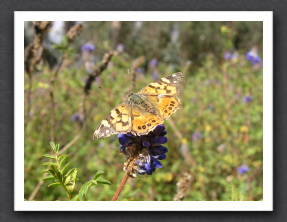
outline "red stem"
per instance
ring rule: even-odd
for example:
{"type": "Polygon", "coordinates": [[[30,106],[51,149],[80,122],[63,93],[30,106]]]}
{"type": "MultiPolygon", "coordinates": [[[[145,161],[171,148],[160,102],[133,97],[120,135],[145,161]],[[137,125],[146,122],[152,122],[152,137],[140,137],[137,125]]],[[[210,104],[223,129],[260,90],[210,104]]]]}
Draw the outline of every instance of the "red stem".
{"type": "Polygon", "coordinates": [[[121,192],[121,191],[123,188],[125,184],[129,177],[129,174],[126,172],[118,188],[111,201],[116,201],[121,192]]]}

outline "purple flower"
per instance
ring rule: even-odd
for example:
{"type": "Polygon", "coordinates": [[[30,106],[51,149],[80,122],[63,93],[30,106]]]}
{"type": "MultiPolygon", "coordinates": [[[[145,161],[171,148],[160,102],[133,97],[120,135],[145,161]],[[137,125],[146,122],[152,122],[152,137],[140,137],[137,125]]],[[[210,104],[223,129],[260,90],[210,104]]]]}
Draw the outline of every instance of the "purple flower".
{"type": "Polygon", "coordinates": [[[248,172],[249,171],[249,167],[246,165],[242,165],[238,167],[237,170],[239,174],[244,174],[248,172]]]}
{"type": "Polygon", "coordinates": [[[155,80],[158,80],[159,79],[158,74],[158,73],[155,69],[152,74],[152,78],[155,80]]]}
{"type": "Polygon", "coordinates": [[[157,66],[158,64],[158,60],[154,58],[155,59],[152,59],[149,63],[149,67],[153,68],[157,66]]]}
{"type": "Polygon", "coordinates": [[[234,60],[238,59],[238,53],[235,51],[231,52],[233,53],[229,52],[227,52],[224,54],[224,58],[225,60],[229,60],[236,61],[234,60]]]}
{"type": "Polygon", "coordinates": [[[143,74],[143,69],[141,68],[136,68],[136,72],[139,74],[143,74]]]}
{"type": "Polygon", "coordinates": [[[226,52],[224,55],[224,59],[226,60],[230,60],[232,56],[233,55],[229,52],[226,52]]]}
{"type": "Polygon", "coordinates": [[[71,118],[73,122],[74,122],[78,121],[83,122],[83,120],[82,115],[81,117],[78,113],[74,113],[76,114],[73,114],[71,118]]]}
{"type": "Polygon", "coordinates": [[[251,96],[246,96],[242,98],[242,101],[247,104],[248,103],[252,101],[253,99],[253,97],[251,96]]]}
{"type": "Polygon", "coordinates": [[[126,48],[124,44],[120,43],[116,46],[118,47],[116,48],[119,53],[123,53],[125,49],[126,48]]]}
{"type": "Polygon", "coordinates": [[[257,64],[261,64],[262,62],[261,58],[259,57],[255,49],[251,49],[250,51],[246,53],[246,60],[247,60],[253,65],[257,64]]]}
{"type": "Polygon", "coordinates": [[[192,134],[192,140],[196,141],[202,138],[202,137],[201,133],[197,132],[196,132],[192,134]]]}
{"type": "Polygon", "coordinates": [[[90,52],[90,53],[94,51],[95,50],[95,46],[91,43],[87,42],[89,43],[87,43],[83,45],[82,46],[81,48],[82,52],[90,52]]]}
{"type": "Polygon", "coordinates": [[[166,154],[168,151],[168,149],[160,144],[167,143],[167,139],[165,136],[167,133],[164,125],[158,125],[154,130],[150,132],[146,135],[139,136],[135,136],[130,133],[126,134],[119,134],[118,137],[120,144],[120,151],[126,156],[128,161],[131,160],[136,159],[135,165],[134,165],[132,173],[133,177],[136,177],[137,174],[146,174],[150,175],[158,168],[162,168],[162,163],[158,160],[162,160],[166,158],[165,152],[166,154]]]}

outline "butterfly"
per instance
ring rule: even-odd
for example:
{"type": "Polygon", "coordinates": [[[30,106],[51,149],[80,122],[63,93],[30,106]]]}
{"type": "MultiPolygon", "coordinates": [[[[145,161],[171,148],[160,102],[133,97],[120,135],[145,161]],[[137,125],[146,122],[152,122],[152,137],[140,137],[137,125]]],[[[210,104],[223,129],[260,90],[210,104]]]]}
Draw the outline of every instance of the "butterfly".
{"type": "Polygon", "coordinates": [[[149,134],[157,125],[162,124],[164,120],[168,118],[172,113],[176,112],[180,105],[180,101],[177,97],[179,90],[179,84],[183,79],[184,75],[180,71],[169,76],[162,78],[156,82],[152,82],[137,93],[128,92],[126,95],[126,100],[121,104],[112,110],[108,116],[103,120],[101,122],[99,126],[95,131],[93,137],[96,138],[104,138],[114,134],[122,134],[131,133],[136,136],[149,134]]]}

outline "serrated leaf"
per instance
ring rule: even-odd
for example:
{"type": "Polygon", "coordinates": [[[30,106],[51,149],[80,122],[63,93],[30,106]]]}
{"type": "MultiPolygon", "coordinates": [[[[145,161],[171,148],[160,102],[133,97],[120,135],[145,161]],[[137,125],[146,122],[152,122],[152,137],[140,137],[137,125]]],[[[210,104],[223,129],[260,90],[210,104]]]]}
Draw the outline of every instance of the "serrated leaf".
{"type": "Polygon", "coordinates": [[[94,177],[94,181],[95,180],[105,173],[104,171],[100,170],[98,170],[94,177]]]}
{"type": "Polygon", "coordinates": [[[57,179],[52,175],[50,175],[44,178],[43,179],[45,182],[46,180],[57,179]]]}
{"type": "Polygon", "coordinates": [[[67,163],[62,169],[61,171],[62,175],[65,171],[66,169],[67,171],[67,169],[70,164],[71,163],[67,163]]]}
{"type": "Polygon", "coordinates": [[[51,166],[52,165],[53,166],[57,166],[57,164],[52,162],[46,162],[41,165],[46,165],[51,166]]]}
{"type": "Polygon", "coordinates": [[[55,183],[51,183],[53,184],[48,185],[48,187],[52,187],[61,185],[61,183],[57,182],[55,183]]]}
{"type": "MultiPolygon", "coordinates": [[[[107,180],[100,178],[95,181],[99,184],[104,184],[111,185],[111,182],[107,180]]],[[[93,181],[94,183],[94,180],[93,181]]]]}

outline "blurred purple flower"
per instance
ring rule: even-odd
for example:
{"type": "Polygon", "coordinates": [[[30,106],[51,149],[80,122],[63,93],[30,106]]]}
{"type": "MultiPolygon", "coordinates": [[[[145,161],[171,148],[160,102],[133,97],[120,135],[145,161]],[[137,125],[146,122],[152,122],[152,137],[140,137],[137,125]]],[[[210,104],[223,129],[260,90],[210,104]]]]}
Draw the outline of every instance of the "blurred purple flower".
{"type": "Polygon", "coordinates": [[[196,141],[202,138],[202,137],[201,133],[197,132],[196,132],[192,134],[192,140],[195,141],[196,141]]]}
{"type": "Polygon", "coordinates": [[[246,53],[246,60],[247,60],[253,65],[257,64],[261,64],[262,62],[261,58],[259,57],[255,49],[251,49],[250,51],[246,53]]]}
{"type": "Polygon", "coordinates": [[[233,55],[229,52],[226,52],[224,55],[224,59],[226,60],[230,60],[232,56],[233,55]]]}
{"type": "Polygon", "coordinates": [[[99,86],[102,82],[101,77],[100,76],[97,76],[95,77],[95,81],[99,86]]]}
{"type": "Polygon", "coordinates": [[[246,165],[242,165],[238,167],[237,170],[239,174],[244,174],[248,172],[249,171],[249,167],[246,165]]]}
{"type": "Polygon", "coordinates": [[[90,53],[94,51],[95,50],[95,46],[91,43],[89,42],[83,45],[82,46],[81,48],[82,52],[90,52],[90,53]]]}
{"type": "Polygon", "coordinates": [[[83,118],[77,113],[74,113],[76,114],[73,114],[71,118],[73,122],[74,122],[78,121],[83,122],[83,118]]]}
{"type": "Polygon", "coordinates": [[[237,52],[233,50],[233,52],[225,52],[224,57],[225,60],[229,60],[236,61],[237,60],[239,56],[237,52]]]}
{"type": "Polygon", "coordinates": [[[155,59],[152,59],[149,63],[149,67],[153,68],[157,66],[158,64],[158,60],[154,58],[155,59]]]}
{"type": "Polygon", "coordinates": [[[159,78],[159,77],[158,73],[155,69],[152,74],[152,78],[155,80],[158,80],[159,78]]]}
{"type": "Polygon", "coordinates": [[[136,68],[136,72],[139,74],[143,74],[143,69],[141,68],[136,68]]]}
{"type": "Polygon", "coordinates": [[[247,104],[248,103],[252,101],[253,99],[253,97],[251,96],[246,96],[242,98],[242,101],[247,104]]]}
{"type": "Polygon", "coordinates": [[[118,47],[116,49],[119,53],[123,53],[124,52],[126,48],[124,44],[120,43],[116,46],[118,47]]]}

